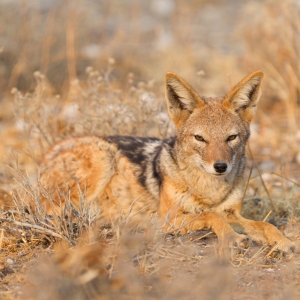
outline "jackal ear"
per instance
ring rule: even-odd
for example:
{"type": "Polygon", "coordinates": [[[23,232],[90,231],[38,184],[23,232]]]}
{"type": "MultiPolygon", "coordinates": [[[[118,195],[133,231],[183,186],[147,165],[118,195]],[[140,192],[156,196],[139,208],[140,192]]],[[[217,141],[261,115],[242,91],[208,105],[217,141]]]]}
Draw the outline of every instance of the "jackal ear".
{"type": "Polygon", "coordinates": [[[262,71],[257,71],[252,73],[241,81],[241,82],[232,89],[225,99],[223,103],[226,107],[231,109],[238,113],[242,119],[248,123],[250,123],[256,111],[256,109],[261,93],[261,86],[263,75],[262,71]]]}
{"type": "Polygon", "coordinates": [[[168,108],[169,113],[177,128],[185,121],[186,121],[189,116],[194,110],[196,108],[198,108],[204,105],[204,102],[191,87],[187,82],[174,73],[168,72],[165,77],[165,91],[168,108]]]}

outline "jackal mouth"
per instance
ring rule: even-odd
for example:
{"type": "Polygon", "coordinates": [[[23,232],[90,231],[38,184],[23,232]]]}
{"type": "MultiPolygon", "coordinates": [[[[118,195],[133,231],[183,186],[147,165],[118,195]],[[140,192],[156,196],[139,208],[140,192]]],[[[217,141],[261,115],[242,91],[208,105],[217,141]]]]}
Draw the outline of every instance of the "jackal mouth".
{"type": "Polygon", "coordinates": [[[225,176],[227,173],[225,172],[221,174],[211,173],[210,174],[217,177],[225,176]]]}

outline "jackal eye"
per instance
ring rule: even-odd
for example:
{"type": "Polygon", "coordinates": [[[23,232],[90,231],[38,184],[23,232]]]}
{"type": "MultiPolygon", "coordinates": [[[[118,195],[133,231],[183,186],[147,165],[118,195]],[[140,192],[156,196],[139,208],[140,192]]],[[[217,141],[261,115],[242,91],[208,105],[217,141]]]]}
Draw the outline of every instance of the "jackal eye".
{"type": "Polygon", "coordinates": [[[230,135],[227,139],[227,141],[232,141],[232,140],[236,139],[237,135],[230,135]]]}
{"type": "Polygon", "coordinates": [[[205,142],[205,141],[203,137],[199,135],[196,135],[194,136],[197,141],[200,141],[205,142]]]}

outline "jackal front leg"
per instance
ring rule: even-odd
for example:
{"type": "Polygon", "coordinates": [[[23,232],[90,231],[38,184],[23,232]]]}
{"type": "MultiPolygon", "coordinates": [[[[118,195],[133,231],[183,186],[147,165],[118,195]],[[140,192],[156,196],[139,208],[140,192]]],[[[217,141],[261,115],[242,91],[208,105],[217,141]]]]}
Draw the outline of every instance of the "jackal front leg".
{"type": "Polygon", "coordinates": [[[287,238],[273,225],[269,223],[261,221],[256,221],[247,219],[241,216],[240,211],[241,207],[241,203],[231,209],[230,213],[224,213],[223,215],[229,223],[237,223],[241,225],[248,236],[254,241],[260,243],[266,243],[271,246],[276,246],[276,248],[282,251],[287,252],[293,252],[300,253],[300,241],[296,242],[293,242],[287,238]]]}
{"type": "Polygon", "coordinates": [[[267,243],[272,246],[278,245],[275,247],[281,251],[288,252],[293,252],[300,253],[300,242],[293,242],[287,238],[273,225],[269,223],[260,221],[255,221],[246,219],[239,215],[237,217],[238,221],[242,226],[249,237],[256,242],[260,242],[267,243]]]}
{"type": "Polygon", "coordinates": [[[162,217],[164,220],[164,224],[163,231],[173,233],[180,232],[178,233],[184,234],[190,231],[197,230],[206,229],[210,229],[217,235],[219,242],[222,246],[230,246],[234,245],[241,246],[244,242],[248,243],[248,238],[244,235],[236,233],[226,221],[222,216],[217,213],[211,212],[203,212],[200,214],[186,214],[180,211],[175,212],[177,213],[172,213],[166,214],[162,217]]]}

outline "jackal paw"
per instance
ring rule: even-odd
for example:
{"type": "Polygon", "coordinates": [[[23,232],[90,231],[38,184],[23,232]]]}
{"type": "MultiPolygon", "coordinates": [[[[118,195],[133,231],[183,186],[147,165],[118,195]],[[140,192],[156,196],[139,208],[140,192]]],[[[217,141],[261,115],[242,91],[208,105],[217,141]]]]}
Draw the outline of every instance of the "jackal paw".
{"type": "Polygon", "coordinates": [[[286,239],[280,241],[276,247],[276,249],[277,249],[284,252],[289,253],[295,253],[299,254],[300,252],[300,241],[297,241],[293,242],[286,238],[286,239]]]}
{"type": "Polygon", "coordinates": [[[222,246],[231,247],[245,248],[249,248],[251,241],[249,237],[243,234],[239,234],[235,232],[233,232],[226,234],[224,237],[220,242],[222,246]]]}

